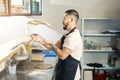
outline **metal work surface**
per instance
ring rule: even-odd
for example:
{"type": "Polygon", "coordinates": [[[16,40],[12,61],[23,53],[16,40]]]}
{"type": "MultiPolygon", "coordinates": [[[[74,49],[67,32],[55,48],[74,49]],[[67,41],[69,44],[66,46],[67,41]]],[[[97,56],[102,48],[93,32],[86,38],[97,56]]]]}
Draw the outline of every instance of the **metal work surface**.
{"type": "Polygon", "coordinates": [[[28,68],[27,68],[20,70],[17,69],[17,73],[16,74],[12,74],[8,73],[9,72],[5,70],[1,72],[0,73],[0,80],[51,80],[54,73],[54,70],[57,59],[57,57],[44,57],[44,61],[42,62],[34,62],[36,63],[32,62],[31,61],[31,65],[32,66],[28,65],[28,68]],[[53,68],[49,69],[34,69],[34,67],[37,63],[38,64],[41,63],[52,64],[53,66],[53,68]]]}

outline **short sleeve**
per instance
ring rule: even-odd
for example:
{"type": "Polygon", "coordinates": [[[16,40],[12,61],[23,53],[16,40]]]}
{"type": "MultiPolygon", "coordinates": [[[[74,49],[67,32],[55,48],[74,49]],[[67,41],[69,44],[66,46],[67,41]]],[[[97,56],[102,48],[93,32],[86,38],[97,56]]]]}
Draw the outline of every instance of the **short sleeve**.
{"type": "Polygon", "coordinates": [[[77,45],[77,43],[79,39],[78,40],[78,35],[74,32],[72,33],[66,37],[64,42],[63,47],[70,48],[68,49],[74,50],[77,45]]]}

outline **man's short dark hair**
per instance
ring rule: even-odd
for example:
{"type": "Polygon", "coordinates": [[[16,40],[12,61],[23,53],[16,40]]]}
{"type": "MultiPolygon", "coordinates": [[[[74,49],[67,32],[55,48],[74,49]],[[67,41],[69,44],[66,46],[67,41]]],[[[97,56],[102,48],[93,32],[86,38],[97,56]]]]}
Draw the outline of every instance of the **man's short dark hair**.
{"type": "Polygon", "coordinates": [[[75,16],[76,20],[76,23],[79,19],[79,15],[77,11],[73,9],[70,9],[64,12],[68,14],[68,15],[72,15],[75,16]]]}

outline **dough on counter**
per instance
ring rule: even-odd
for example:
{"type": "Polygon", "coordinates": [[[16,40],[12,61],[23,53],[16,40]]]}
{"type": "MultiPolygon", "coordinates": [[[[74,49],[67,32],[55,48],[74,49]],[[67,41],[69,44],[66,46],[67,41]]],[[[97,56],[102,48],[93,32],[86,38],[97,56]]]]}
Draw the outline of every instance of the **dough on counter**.
{"type": "Polygon", "coordinates": [[[37,64],[35,67],[35,69],[48,69],[53,68],[53,65],[49,64],[37,64]]]}
{"type": "Polygon", "coordinates": [[[32,56],[31,61],[41,62],[44,61],[44,58],[40,56],[32,56]]]}

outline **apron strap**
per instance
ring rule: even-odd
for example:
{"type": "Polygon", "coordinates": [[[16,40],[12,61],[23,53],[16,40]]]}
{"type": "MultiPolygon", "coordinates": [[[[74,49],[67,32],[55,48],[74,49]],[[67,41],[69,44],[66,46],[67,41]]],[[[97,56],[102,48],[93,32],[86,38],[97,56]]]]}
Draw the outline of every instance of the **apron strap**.
{"type": "Polygon", "coordinates": [[[61,41],[61,45],[60,49],[63,49],[64,39],[65,41],[66,36],[75,31],[73,30],[77,28],[73,28],[70,32],[62,36],[61,41]]]}

